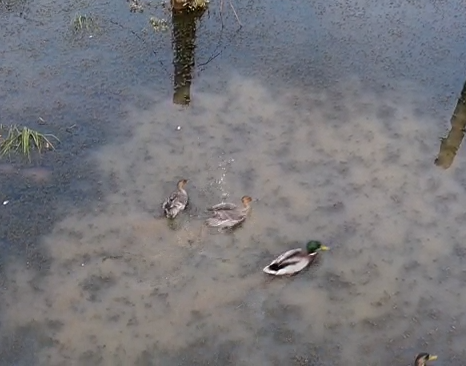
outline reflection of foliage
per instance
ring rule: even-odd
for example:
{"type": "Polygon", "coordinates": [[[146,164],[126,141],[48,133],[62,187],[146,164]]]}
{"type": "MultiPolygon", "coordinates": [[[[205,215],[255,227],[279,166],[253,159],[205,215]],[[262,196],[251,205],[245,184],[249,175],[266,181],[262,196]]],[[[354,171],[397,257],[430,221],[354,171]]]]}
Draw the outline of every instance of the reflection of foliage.
{"type": "Polygon", "coordinates": [[[130,12],[137,12],[142,13],[144,10],[144,8],[142,4],[137,0],[127,0],[129,3],[130,12]]]}
{"type": "Polygon", "coordinates": [[[92,16],[83,14],[85,15],[76,15],[72,23],[72,27],[75,33],[87,31],[87,32],[91,32],[97,29],[98,28],[97,24],[95,20],[92,16]]]}
{"type": "Polygon", "coordinates": [[[192,13],[197,13],[200,17],[207,9],[209,5],[210,0],[171,0],[171,7],[174,12],[179,13],[187,14],[192,13]]]}
{"type": "Polygon", "coordinates": [[[187,8],[191,11],[204,11],[207,9],[209,2],[209,0],[193,0],[189,1],[186,1],[187,8]]]}
{"type": "Polygon", "coordinates": [[[451,119],[451,128],[446,138],[442,138],[439,154],[435,160],[435,164],[446,169],[450,167],[463,140],[466,126],[466,81],[451,119]]]}
{"type": "Polygon", "coordinates": [[[26,127],[21,128],[15,125],[7,127],[0,125],[0,130],[8,130],[7,138],[0,140],[0,156],[9,155],[13,152],[19,151],[30,159],[30,154],[33,149],[35,149],[40,153],[45,150],[55,149],[49,138],[52,138],[59,141],[57,137],[51,134],[44,134],[26,127]]]}
{"type": "Polygon", "coordinates": [[[168,30],[168,24],[166,20],[164,19],[159,19],[155,17],[151,17],[149,20],[150,23],[155,31],[164,31],[168,30]]]}
{"type": "Polygon", "coordinates": [[[168,4],[169,0],[165,0],[160,2],[155,3],[155,2],[143,2],[139,0],[127,0],[130,12],[135,13],[142,13],[147,9],[152,10],[156,10],[160,8],[167,9],[169,8],[168,4]]]}
{"type": "MultiPolygon", "coordinates": [[[[126,0],[129,4],[129,8],[131,13],[143,13],[146,8],[154,11],[161,7],[163,9],[162,12],[163,13],[171,14],[168,10],[167,4],[166,0],[159,3],[153,3],[149,2],[147,3],[143,3],[139,0],[126,0]]],[[[167,20],[164,18],[160,18],[156,16],[150,16],[149,22],[152,27],[154,31],[158,32],[159,31],[165,31],[169,28],[167,20]]]]}

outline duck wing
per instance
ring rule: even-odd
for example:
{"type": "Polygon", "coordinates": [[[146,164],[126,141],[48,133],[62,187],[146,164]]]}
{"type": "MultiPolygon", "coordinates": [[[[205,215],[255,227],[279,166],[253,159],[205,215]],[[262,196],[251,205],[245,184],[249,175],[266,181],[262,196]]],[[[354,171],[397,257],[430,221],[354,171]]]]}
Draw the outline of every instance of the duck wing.
{"type": "Polygon", "coordinates": [[[237,207],[238,206],[232,203],[221,203],[216,205],[215,205],[207,209],[209,211],[230,210],[235,210],[237,207]]]}
{"type": "Polygon", "coordinates": [[[166,216],[172,218],[174,218],[180,211],[184,210],[188,202],[188,195],[181,191],[176,191],[171,193],[169,197],[163,202],[162,207],[166,216]]]}
{"type": "Polygon", "coordinates": [[[303,251],[302,249],[298,248],[296,249],[292,249],[285,252],[273,260],[271,263],[272,264],[280,263],[287,259],[290,259],[294,257],[299,259],[299,256],[302,255],[303,251]]]}
{"type": "Polygon", "coordinates": [[[237,210],[221,210],[219,211],[214,211],[212,217],[206,220],[206,224],[209,226],[214,227],[231,228],[240,224],[246,219],[246,215],[242,212],[237,210]]]}
{"type": "Polygon", "coordinates": [[[174,191],[166,198],[162,205],[162,206],[165,210],[166,207],[168,209],[172,207],[178,196],[179,191],[174,191]]]}
{"type": "Polygon", "coordinates": [[[308,266],[311,260],[312,256],[305,255],[303,249],[293,249],[286,252],[279,256],[263,269],[265,273],[273,275],[287,275],[294,274],[299,272],[308,266]]]}
{"type": "Polygon", "coordinates": [[[183,205],[186,206],[188,203],[188,194],[185,192],[179,191],[177,195],[177,197],[176,201],[177,201],[183,205]]]}

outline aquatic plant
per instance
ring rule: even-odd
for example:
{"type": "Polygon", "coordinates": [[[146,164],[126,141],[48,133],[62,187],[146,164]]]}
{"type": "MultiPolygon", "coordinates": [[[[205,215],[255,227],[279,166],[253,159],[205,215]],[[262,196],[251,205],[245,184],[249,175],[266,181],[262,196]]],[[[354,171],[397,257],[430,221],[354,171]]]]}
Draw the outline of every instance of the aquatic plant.
{"type": "Polygon", "coordinates": [[[84,14],[80,15],[78,15],[80,14],[76,15],[72,22],[72,27],[75,32],[86,31],[92,31],[96,29],[97,25],[94,18],[92,16],[84,14]]]}
{"type": "Polygon", "coordinates": [[[30,160],[30,155],[32,150],[35,149],[40,153],[46,150],[54,150],[55,148],[50,139],[51,138],[60,141],[57,137],[51,134],[43,134],[24,126],[19,128],[17,125],[6,126],[0,125],[0,131],[7,130],[7,135],[4,139],[0,137],[0,156],[10,155],[13,152],[20,152],[30,160]]]}

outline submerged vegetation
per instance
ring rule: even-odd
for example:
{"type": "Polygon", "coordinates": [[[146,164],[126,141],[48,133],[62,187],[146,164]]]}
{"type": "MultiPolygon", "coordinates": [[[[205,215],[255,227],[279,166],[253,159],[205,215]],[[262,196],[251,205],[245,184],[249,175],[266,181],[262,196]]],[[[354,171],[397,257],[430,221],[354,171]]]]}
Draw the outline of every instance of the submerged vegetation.
{"type": "Polygon", "coordinates": [[[84,31],[91,32],[97,29],[98,27],[96,22],[94,18],[90,15],[83,14],[79,15],[80,14],[76,15],[72,22],[72,28],[75,33],[82,32],[84,31]]]}
{"type": "Polygon", "coordinates": [[[47,150],[54,150],[55,148],[50,139],[59,140],[55,135],[49,134],[43,134],[24,126],[20,127],[16,125],[6,126],[0,125],[0,131],[7,131],[6,137],[3,138],[3,133],[0,139],[0,156],[9,155],[14,152],[18,152],[30,159],[30,157],[32,150],[36,150],[40,153],[47,150]]]}

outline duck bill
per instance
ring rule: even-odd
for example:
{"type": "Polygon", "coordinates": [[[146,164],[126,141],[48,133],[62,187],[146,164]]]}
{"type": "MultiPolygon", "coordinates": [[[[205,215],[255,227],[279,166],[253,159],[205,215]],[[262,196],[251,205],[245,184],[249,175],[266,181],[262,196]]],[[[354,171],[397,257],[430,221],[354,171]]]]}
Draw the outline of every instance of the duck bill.
{"type": "Polygon", "coordinates": [[[429,361],[437,360],[438,356],[436,355],[429,355],[428,360],[429,361]]]}
{"type": "Polygon", "coordinates": [[[326,246],[322,245],[320,248],[320,250],[325,251],[330,250],[330,248],[326,246]]]}

